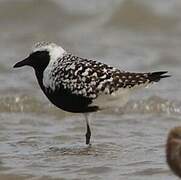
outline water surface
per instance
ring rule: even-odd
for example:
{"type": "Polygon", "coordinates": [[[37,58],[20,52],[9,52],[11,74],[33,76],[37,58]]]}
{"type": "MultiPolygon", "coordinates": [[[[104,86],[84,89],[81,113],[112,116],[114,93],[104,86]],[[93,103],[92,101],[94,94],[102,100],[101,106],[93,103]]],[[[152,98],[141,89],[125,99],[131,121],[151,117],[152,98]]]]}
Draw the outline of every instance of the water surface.
{"type": "Polygon", "coordinates": [[[32,0],[26,1],[18,0],[0,1],[0,36],[1,40],[0,47],[0,103],[0,179],[29,179],[33,180],[58,179],[97,179],[103,180],[107,179],[150,180],[164,180],[177,179],[168,168],[165,162],[165,144],[168,132],[172,127],[180,125],[181,105],[181,70],[180,52],[181,42],[181,3],[175,0],[171,1],[161,0],[152,1],[136,0],[105,0],[85,2],[84,0],[55,1],[47,0],[43,1],[32,0]],[[168,70],[172,77],[161,81],[147,89],[143,89],[132,94],[125,107],[94,113],[90,117],[92,132],[92,146],[88,147],[84,144],[85,124],[84,116],[80,114],[73,114],[62,111],[50,104],[40,90],[35,79],[34,72],[29,68],[13,70],[13,64],[27,56],[33,44],[43,40],[52,41],[61,45],[68,51],[80,56],[98,60],[124,70],[145,72],[150,71],[168,70]]]}

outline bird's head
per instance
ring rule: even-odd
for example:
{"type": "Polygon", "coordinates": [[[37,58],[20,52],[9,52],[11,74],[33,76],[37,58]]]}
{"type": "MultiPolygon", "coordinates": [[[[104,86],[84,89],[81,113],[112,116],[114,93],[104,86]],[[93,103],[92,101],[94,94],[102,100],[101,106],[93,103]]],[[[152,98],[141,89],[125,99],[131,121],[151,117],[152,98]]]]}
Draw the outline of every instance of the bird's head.
{"type": "Polygon", "coordinates": [[[181,143],[181,127],[176,127],[173,129],[172,130],[169,135],[169,138],[172,140],[179,140],[181,143]]]}
{"type": "Polygon", "coordinates": [[[43,70],[47,67],[49,63],[53,63],[55,61],[59,58],[63,57],[63,56],[66,52],[64,49],[57,45],[53,43],[41,42],[39,43],[37,43],[28,57],[21,61],[17,63],[12,67],[16,68],[21,67],[26,65],[29,66],[33,67],[36,70],[43,70]]]}

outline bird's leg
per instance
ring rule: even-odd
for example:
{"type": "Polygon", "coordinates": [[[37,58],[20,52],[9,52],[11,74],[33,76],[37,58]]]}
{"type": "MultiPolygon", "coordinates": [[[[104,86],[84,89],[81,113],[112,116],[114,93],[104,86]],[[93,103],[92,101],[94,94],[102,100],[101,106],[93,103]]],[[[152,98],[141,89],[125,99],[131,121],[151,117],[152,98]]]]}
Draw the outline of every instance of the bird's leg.
{"type": "Polygon", "coordinates": [[[90,141],[91,133],[89,122],[88,118],[88,114],[85,114],[86,121],[86,125],[87,129],[86,133],[85,137],[86,135],[86,144],[89,145],[90,145],[90,141]]]}

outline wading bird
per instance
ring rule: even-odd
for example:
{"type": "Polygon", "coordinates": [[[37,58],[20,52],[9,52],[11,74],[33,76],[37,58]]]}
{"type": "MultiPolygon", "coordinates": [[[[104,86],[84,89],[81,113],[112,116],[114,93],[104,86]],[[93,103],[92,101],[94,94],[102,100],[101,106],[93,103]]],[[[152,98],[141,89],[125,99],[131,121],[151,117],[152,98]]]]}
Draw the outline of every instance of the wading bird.
{"type": "MultiPolygon", "coordinates": [[[[165,78],[170,76],[164,74],[168,72],[166,71],[155,72],[149,73],[135,73],[123,71],[97,61],[79,57],[67,52],[61,47],[53,43],[41,42],[36,44],[34,48],[30,54],[27,58],[15,64],[14,68],[25,66],[25,65],[33,67],[39,84],[42,90],[50,101],[56,106],[61,109],[67,111],[77,113],[88,113],[97,111],[103,109],[107,107],[113,107],[118,105],[122,100],[122,92],[125,90],[130,90],[137,87],[143,87],[154,82],[158,82],[160,79],[165,78]],[[104,101],[99,101],[100,98],[104,101]]],[[[90,143],[91,132],[87,115],[86,117],[86,123],[87,127],[86,138],[86,144],[90,143]]]]}

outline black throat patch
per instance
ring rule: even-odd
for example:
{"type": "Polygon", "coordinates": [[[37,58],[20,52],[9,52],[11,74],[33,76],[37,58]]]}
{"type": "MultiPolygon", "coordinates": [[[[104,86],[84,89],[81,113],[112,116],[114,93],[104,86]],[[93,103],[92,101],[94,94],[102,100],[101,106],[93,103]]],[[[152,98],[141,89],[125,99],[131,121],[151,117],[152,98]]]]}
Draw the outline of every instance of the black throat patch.
{"type": "Polygon", "coordinates": [[[45,70],[49,63],[50,59],[49,52],[47,51],[39,51],[35,52],[30,55],[31,62],[32,62],[31,66],[36,70],[34,71],[43,72],[45,70]]]}

